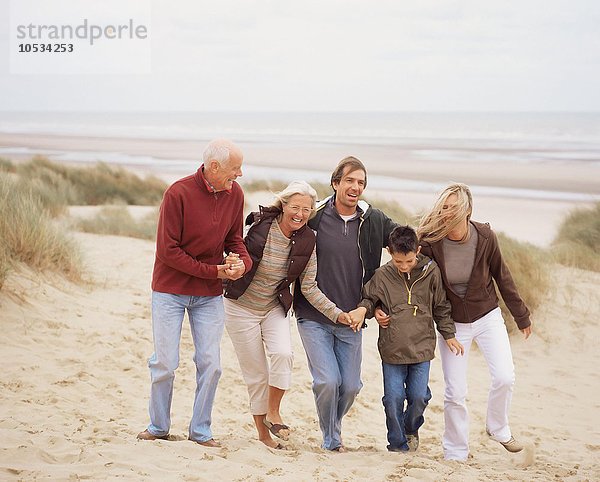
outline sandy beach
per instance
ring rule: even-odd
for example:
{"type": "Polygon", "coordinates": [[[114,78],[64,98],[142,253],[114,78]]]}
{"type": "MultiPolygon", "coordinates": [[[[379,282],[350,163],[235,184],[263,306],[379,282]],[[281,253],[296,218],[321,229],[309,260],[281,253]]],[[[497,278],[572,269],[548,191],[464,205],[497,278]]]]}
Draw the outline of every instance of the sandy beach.
{"type": "MultiPolygon", "coordinates": [[[[432,362],[431,387],[433,398],[427,411],[419,451],[413,454],[387,453],[380,361],[376,346],[377,329],[373,326],[364,331],[362,391],[344,423],[345,455],[320,450],[320,436],[306,360],[296,328],[292,326],[295,361],[293,386],[283,403],[282,415],[293,431],[286,451],[269,450],[256,440],[245,389],[230,340],[225,333],[221,346],[223,370],[213,414],[213,431],[225,447],[211,450],[186,441],[194,388],[193,348],[187,325],[184,329],[172,411],[172,429],[170,441],[140,442],[134,436],[148,424],[149,374],[146,361],[153,351],[150,315],[150,280],[154,254],[154,242],[113,236],[73,233],[84,254],[86,283],[76,286],[55,275],[33,273],[22,266],[10,275],[0,294],[5,368],[0,375],[3,396],[0,401],[0,478],[8,480],[63,480],[124,478],[128,480],[336,480],[449,480],[556,480],[575,481],[600,479],[600,394],[596,369],[600,362],[595,342],[600,335],[600,274],[554,265],[552,278],[562,281],[552,287],[540,309],[534,315],[534,336],[526,342],[517,334],[512,341],[517,377],[511,415],[512,430],[527,446],[523,452],[512,456],[484,434],[485,412],[489,376],[482,355],[474,349],[470,365],[471,457],[466,463],[444,462],[441,449],[443,380],[438,357],[432,362]]],[[[348,146],[282,148],[245,144],[246,163],[276,167],[284,157],[288,166],[330,170],[342,156],[353,154],[376,166],[377,174],[394,175],[401,171],[406,178],[443,182],[455,180],[486,186],[504,186],[595,194],[600,192],[593,164],[493,166],[473,163],[419,166],[384,147],[348,152],[348,146]]],[[[565,213],[587,202],[483,196],[475,198],[475,217],[516,238],[548,247],[565,213]]],[[[0,134],[0,146],[18,146],[44,150],[108,150],[160,157],[197,159],[203,142],[173,143],[143,140],[107,140],[0,134]]],[[[372,201],[395,199],[414,213],[430,205],[436,197],[434,192],[366,190],[372,201]]],[[[136,166],[139,173],[154,173],[168,180],[188,174],[136,166]]],[[[249,209],[269,200],[264,192],[246,196],[249,209]]],[[[89,216],[96,208],[72,208],[71,215],[89,216]]],[[[133,210],[134,214],[148,211],[141,207],[133,210]]]]}
{"type": "Polygon", "coordinates": [[[558,267],[555,275],[564,282],[553,288],[542,308],[535,315],[535,335],[525,343],[518,335],[512,343],[518,377],[512,405],[512,430],[528,446],[524,452],[512,456],[483,433],[488,375],[481,354],[474,349],[470,366],[471,458],[466,464],[443,461],[441,448],[443,383],[439,359],[433,361],[431,377],[432,401],[427,411],[419,452],[410,455],[386,452],[385,423],[381,404],[382,388],[379,357],[376,347],[377,330],[370,326],[364,333],[363,389],[344,423],[344,441],[351,451],[343,455],[319,450],[320,437],[306,361],[296,328],[292,327],[295,361],[293,386],[283,403],[282,416],[294,428],[286,451],[273,451],[257,442],[247,406],[247,395],[230,341],[225,333],[222,343],[223,372],[212,416],[214,432],[225,448],[208,450],[186,440],[194,388],[193,349],[188,329],[185,325],[175,387],[171,441],[137,442],[134,436],[147,425],[149,377],[146,361],[152,351],[149,290],[154,243],[120,237],[75,233],[85,255],[88,282],[80,287],[50,275],[41,276],[23,269],[11,275],[0,294],[5,365],[2,375],[0,477],[5,480],[30,480],[44,477],[52,480],[107,479],[122,477],[131,480],[302,480],[597,480],[600,476],[600,441],[597,367],[600,359],[595,343],[600,333],[598,323],[600,301],[599,274],[558,267]]]}

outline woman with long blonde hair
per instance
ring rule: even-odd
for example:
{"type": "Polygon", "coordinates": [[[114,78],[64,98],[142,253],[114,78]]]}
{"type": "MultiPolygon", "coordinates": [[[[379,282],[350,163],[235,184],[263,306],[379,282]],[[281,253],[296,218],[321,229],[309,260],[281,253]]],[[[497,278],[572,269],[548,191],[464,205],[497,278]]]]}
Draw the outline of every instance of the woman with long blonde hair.
{"type": "Polygon", "coordinates": [[[491,377],[486,422],[486,430],[489,436],[500,443],[508,452],[519,452],[524,448],[513,436],[509,427],[508,414],[515,379],[512,355],[508,335],[498,303],[495,284],[522,333],[528,338],[531,333],[530,313],[519,294],[509,270],[502,257],[496,236],[489,225],[472,221],[473,200],[469,187],[463,184],[452,184],[443,190],[431,211],[424,215],[417,230],[422,248],[422,253],[434,259],[440,267],[448,298],[452,306],[452,316],[456,323],[456,338],[464,347],[464,357],[456,357],[444,343],[439,343],[445,382],[444,409],[445,428],[442,442],[445,458],[455,460],[466,460],[469,452],[468,442],[469,422],[466,404],[468,355],[472,342],[477,343],[488,365],[491,377]]]}

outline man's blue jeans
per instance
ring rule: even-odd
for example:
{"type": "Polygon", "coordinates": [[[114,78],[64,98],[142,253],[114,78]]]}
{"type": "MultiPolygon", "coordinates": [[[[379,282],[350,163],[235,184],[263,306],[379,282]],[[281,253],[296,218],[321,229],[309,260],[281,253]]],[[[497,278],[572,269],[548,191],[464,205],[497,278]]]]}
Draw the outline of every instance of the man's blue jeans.
{"type": "Polygon", "coordinates": [[[362,332],[355,333],[347,325],[329,325],[306,319],[298,319],[298,328],[307,357],[310,371],[313,378],[312,386],[321,430],[323,435],[323,442],[322,447],[329,450],[334,450],[342,445],[341,434],[341,421],[352,405],[362,386],[360,375],[362,356],[362,332]]]}
{"type": "Polygon", "coordinates": [[[416,434],[424,422],[423,414],[432,396],[428,385],[429,379],[430,361],[412,364],[392,364],[382,363],[383,370],[384,392],[383,402],[386,418],[388,446],[388,450],[396,450],[409,451],[406,434],[416,434]],[[408,405],[404,411],[405,399],[408,405]]]}
{"type": "Polygon", "coordinates": [[[154,345],[155,351],[148,363],[151,375],[151,389],[149,410],[150,418],[149,433],[160,436],[168,434],[170,427],[170,412],[173,390],[174,373],[179,364],[179,348],[184,314],[187,309],[195,349],[194,360],[196,367],[196,390],[192,417],[189,427],[189,439],[203,442],[211,439],[211,414],[217,386],[221,374],[220,357],[220,346],[224,325],[224,313],[222,296],[193,296],[172,294],[153,291],[152,296],[152,318],[154,345]]]}

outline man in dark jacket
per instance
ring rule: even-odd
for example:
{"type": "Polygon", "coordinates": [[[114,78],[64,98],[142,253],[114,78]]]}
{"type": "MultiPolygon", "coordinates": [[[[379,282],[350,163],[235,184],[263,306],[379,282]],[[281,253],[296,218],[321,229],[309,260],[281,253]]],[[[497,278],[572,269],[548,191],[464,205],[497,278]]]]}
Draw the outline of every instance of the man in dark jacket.
{"type": "MultiPolygon", "coordinates": [[[[332,174],[330,182],[335,194],[318,204],[316,216],[307,224],[317,232],[317,281],[319,289],[344,312],[351,312],[362,299],[361,293],[362,287],[372,276],[381,263],[382,249],[387,246],[389,235],[396,225],[389,217],[359,199],[367,185],[367,170],[361,161],[353,157],[347,157],[340,162],[332,174]]],[[[362,333],[347,325],[335,324],[309,304],[300,291],[296,289],[294,305],[299,331],[307,357],[313,381],[313,389],[320,426],[323,436],[322,447],[329,450],[344,451],[341,438],[341,420],[350,408],[362,385],[360,374],[362,356],[362,333]]]]}

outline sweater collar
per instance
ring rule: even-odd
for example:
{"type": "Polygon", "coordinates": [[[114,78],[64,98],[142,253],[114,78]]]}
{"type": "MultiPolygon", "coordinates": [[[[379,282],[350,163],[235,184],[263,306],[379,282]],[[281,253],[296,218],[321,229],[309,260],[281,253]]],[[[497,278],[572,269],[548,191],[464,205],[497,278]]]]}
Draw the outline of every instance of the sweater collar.
{"type": "Polygon", "coordinates": [[[197,181],[200,186],[204,185],[208,192],[212,194],[216,194],[220,192],[224,192],[228,194],[231,193],[231,189],[218,191],[214,187],[206,178],[204,174],[204,165],[203,163],[197,171],[195,176],[197,181]]]}

